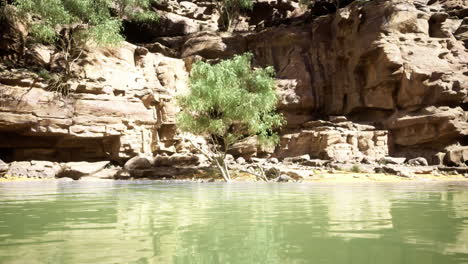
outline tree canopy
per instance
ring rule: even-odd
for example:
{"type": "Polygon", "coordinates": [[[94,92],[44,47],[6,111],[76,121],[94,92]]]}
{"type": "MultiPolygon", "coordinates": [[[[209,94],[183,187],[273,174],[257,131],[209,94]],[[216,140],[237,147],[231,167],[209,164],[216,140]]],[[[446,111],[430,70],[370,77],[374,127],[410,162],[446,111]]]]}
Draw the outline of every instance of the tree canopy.
{"type": "Polygon", "coordinates": [[[156,13],[149,11],[149,9],[153,0],[39,0],[15,0],[12,4],[16,6],[19,13],[28,23],[31,40],[48,44],[54,44],[62,53],[64,73],[58,83],[63,83],[73,76],[73,67],[75,63],[81,56],[86,45],[92,43],[98,46],[103,46],[116,45],[125,39],[121,34],[122,23],[122,19],[127,19],[141,21],[149,20],[153,21],[157,19],[156,13]]]}
{"type": "Polygon", "coordinates": [[[230,180],[224,161],[227,152],[232,145],[247,136],[258,135],[261,144],[275,144],[279,141],[274,129],[280,127],[283,122],[282,116],[275,111],[278,100],[275,90],[274,77],[274,71],[272,67],[252,69],[251,64],[252,54],[247,53],[213,65],[199,61],[193,66],[189,82],[190,90],[188,94],[178,98],[179,105],[182,109],[178,116],[178,126],[181,130],[199,135],[208,136],[216,147],[213,160],[226,168],[223,173],[227,173],[226,180],[230,180]]]}
{"type": "Polygon", "coordinates": [[[118,18],[111,17],[109,6],[109,1],[103,0],[43,0],[39,1],[31,0],[16,0],[14,3],[22,14],[32,16],[30,32],[37,41],[48,43],[52,43],[56,41],[59,36],[61,28],[76,26],[81,26],[80,34],[84,37],[90,38],[98,44],[114,44],[119,42],[123,39],[120,33],[121,23],[118,18]]]}

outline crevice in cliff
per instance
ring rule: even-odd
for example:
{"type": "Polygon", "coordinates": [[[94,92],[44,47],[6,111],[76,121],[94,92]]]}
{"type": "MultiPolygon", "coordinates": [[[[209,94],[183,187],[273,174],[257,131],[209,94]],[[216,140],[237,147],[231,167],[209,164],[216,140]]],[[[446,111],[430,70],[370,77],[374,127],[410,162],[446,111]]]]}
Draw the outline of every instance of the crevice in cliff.
{"type": "Polygon", "coordinates": [[[0,158],[6,162],[13,161],[20,161],[39,160],[63,162],[76,161],[88,161],[117,160],[117,154],[119,143],[119,137],[114,136],[98,138],[84,138],[66,137],[62,135],[49,135],[39,136],[23,135],[22,133],[9,131],[10,132],[0,132],[0,158]]]}
{"type": "Polygon", "coordinates": [[[437,13],[433,15],[432,15],[429,20],[429,36],[433,38],[446,38],[448,37],[446,32],[444,32],[442,28],[444,23],[448,17],[448,14],[444,13],[437,13]]]}

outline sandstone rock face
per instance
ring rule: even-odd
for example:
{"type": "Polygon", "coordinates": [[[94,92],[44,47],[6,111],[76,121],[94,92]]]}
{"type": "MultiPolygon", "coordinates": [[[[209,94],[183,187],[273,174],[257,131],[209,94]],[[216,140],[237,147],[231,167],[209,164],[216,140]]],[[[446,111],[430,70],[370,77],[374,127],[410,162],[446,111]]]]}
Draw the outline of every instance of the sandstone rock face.
{"type": "Polygon", "coordinates": [[[259,144],[258,138],[256,136],[252,136],[244,139],[234,144],[230,149],[229,153],[237,157],[242,157],[246,159],[250,159],[252,157],[266,157],[270,156],[274,151],[275,146],[267,146],[259,144]]]}
{"type": "Polygon", "coordinates": [[[462,81],[468,77],[462,73],[466,71],[466,53],[461,42],[456,40],[449,25],[462,23],[460,19],[447,18],[440,30],[446,32],[444,36],[433,36],[431,30],[436,31],[437,26],[431,20],[436,14],[418,9],[409,1],[372,1],[362,6],[356,2],[341,10],[337,14],[318,18],[310,25],[278,29],[270,29],[252,36],[248,44],[250,49],[254,50],[258,62],[263,65],[274,65],[280,78],[298,80],[296,89],[301,96],[300,102],[304,109],[319,110],[326,115],[338,115],[362,112],[365,108],[383,112],[396,109],[413,109],[436,104],[460,104],[467,95],[462,81]]]}
{"type": "Polygon", "coordinates": [[[247,47],[247,43],[245,39],[240,35],[221,34],[217,33],[209,32],[203,32],[191,35],[184,43],[181,48],[181,57],[185,58],[190,56],[197,55],[202,57],[206,59],[223,59],[231,57],[236,54],[242,53],[246,51],[247,47]]]}
{"type": "Polygon", "coordinates": [[[181,1],[171,0],[169,1],[160,1],[154,4],[159,17],[158,21],[153,23],[148,23],[128,22],[124,23],[124,31],[129,41],[140,43],[148,43],[153,41],[159,37],[168,37],[183,36],[202,31],[217,31],[219,28],[219,20],[220,16],[215,2],[205,1],[181,1]]]}
{"type": "Polygon", "coordinates": [[[64,161],[79,161],[116,160],[127,159],[139,153],[153,154],[153,152],[164,151],[172,146],[175,153],[175,146],[178,141],[175,134],[175,114],[177,110],[172,101],[175,94],[186,89],[187,74],[183,60],[169,58],[159,54],[154,54],[143,48],[124,43],[121,48],[112,50],[100,49],[88,53],[75,70],[81,77],[77,80],[66,84],[69,93],[66,97],[59,94],[43,80],[32,72],[2,69],[0,76],[0,153],[11,160],[42,159],[64,161]]]}
{"type": "MultiPolygon", "coordinates": [[[[467,42],[468,22],[466,1],[449,0],[429,1],[425,0],[411,1],[401,0],[345,1],[336,13],[328,0],[318,1],[316,8],[305,13],[295,1],[255,1],[253,13],[244,13],[235,29],[242,32],[231,34],[214,32],[220,28],[218,11],[212,2],[170,0],[154,5],[161,16],[161,23],[137,29],[138,25],[126,24],[126,35],[133,42],[145,42],[144,47],[126,44],[115,50],[100,49],[89,52],[74,70],[81,79],[67,84],[71,94],[66,97],[57,96],[46,82],[27,70],[0,68],[0,158],[7,161],[43,158],[49,160],[71,161],[108,159],[124,161],[139,154],[158,155],[161,164],[194,162],[197,149],[176,131],[175,116],[178,110],[174,102],[174,95],[184,92],[191,65],[198,60],[213,62],[248,51],[254,53],[255,66],[273,66],[276,71],[279,108],[288,122],[281,132],[281,144],[275,149],[261,148],[254,138],[248,138],[233,147],[232,155],[247,159],[253,156],[284,158],[305,155],[311,158],[373,162],[389,155],[410,159],[422,157],[430,164],[464,165],[468,133],[468,63],[467,42]]],[[[45,47],[28,47],[25,54],[30,54],[38,64],[57,69],[59,56],[45,47]]],[[[5,39],[13,40],[9,45],[15,53],[20,51],[24,30],[12,31],[11,22],[8,27],[0,27],[0,52],[5,39]]],[[[206,147],[206,142],[197,142],[197,147],[206,147]]]]}
{"type": "Polygon", "coordinates": [[[372,126],[360,127],[350,122],[346,122],[335,124],[328,122],[313,121],[305,124],[307,126],[299,131],[293,131],[289,133],[284,133],[281,138],[280,144],[275,153],[275,156],[282,158],[293,156],[309,155],[313,158],[326,159],[330,159],[339,162],[361,161],[365,155],[377,159],[388,155],[388,147],[387,142],[388,133],[384,130],[377,130],[372,126]]]}
{"type": "MultiPolygon", "coordinates": [[[[445,152],[446,146],[463,140],[466,136],[467,117],[466,112],[468,81],[468,54],[464,46],[463,38],[464,16],[461,12],[455,13],[453,5],[437,3],[431,4],[397,0],[387,1],[376,0],[363,3],[355,2],[331,15],[319,17],[310,24],[269,29],[247,37],[247,48],[253,51],[258,65],[273,65],[277,72],[277,77],[284,80],[280,82],[281,108],[288,120],[288,126],[292,128],[317,116],[344,115],[357,122],[368,121],[374,122],[389,132],[390,152],[411,157],[423,156],[434,165],[436,152],[445,152]]],[[[312,134],[304,130],[301,136],[293,134],[282,142],[305,140],[298,145],[311,141],[303,134],[312,134]]],[[[467,8],[467,4],[460,2],[458,7],[467,8]]],[[[308,152],[303,150],[290,155],[297,155],[308,152]]],[[[289,155],[285,149],[282,155],[289,155]]],[[[347,152],[337,146],[342,153],[347,152]]]]}
{"type": "Polygon", "coordinates": [[[387,120],[387,127],[393,131],[394,141],[397,145],[405,146],[428,143],[445,145],[454,138],[463,136],[468,134],[467,112],[463,111],[463,109],[459,107],[455,108],[445,107],[432,107],[434,106],[421,109],[419,111],[402,113],[397,112],[387,120]]]}

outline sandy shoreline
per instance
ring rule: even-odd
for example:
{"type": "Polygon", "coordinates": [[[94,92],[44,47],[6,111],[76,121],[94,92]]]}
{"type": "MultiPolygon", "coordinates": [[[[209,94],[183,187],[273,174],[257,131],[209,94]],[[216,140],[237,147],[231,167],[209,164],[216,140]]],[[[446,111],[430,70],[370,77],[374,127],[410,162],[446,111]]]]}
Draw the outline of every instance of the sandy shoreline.
{"type": "MultiPolygon", "coordinates": [[[[322,173],[294,182],[299,183],[381,183],[403,183],[426,182],[468,182],[468,178],[465,178],[462,174],[450,175],[416,174],[414,177],[410,178],[387,174],[379,173],[357,173],[341,171],[338,171],[334,173],[322,173]]],[[[223,182],[223,178],[204,175],[200,175],[200,177],[190,177],[160,178],[155,179],[151,178],[132,178],[124,179],[129,181],[136,180],[170,181],[201,182],[223,182]]],[[[7,176],[5,177],[0,177],[0,184],[11,182],[29,182],[52,181],[75,181],[68,178],[32,178],[7,176]]],[[[236,175],[233,175],[232,182],[262,182],[258,180],[252,175],[240,173],[236,175]]],[[[117,179],[106,179],[94,177],[84,177],[77,181],[112,181],[117,179]]],[[[276,182],[272,180],[271,182],[276,182]]]]}

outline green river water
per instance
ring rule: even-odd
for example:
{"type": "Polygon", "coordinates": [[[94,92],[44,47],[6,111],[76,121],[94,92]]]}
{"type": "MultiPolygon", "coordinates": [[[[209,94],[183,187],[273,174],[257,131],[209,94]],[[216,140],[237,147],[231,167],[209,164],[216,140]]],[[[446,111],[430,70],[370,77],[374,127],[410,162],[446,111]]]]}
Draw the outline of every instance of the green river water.
{"type": "Polygon", "coordinates": [[[16,182],[0,184],[0,263],[219,263],[329,263],[384,264],[388,263],[435,264],[468,263],[468,185],[464,184],[333,184],[179,183],[144,181],[87,181],[65,182],[46,181],[42,182],[16,182]]]}

